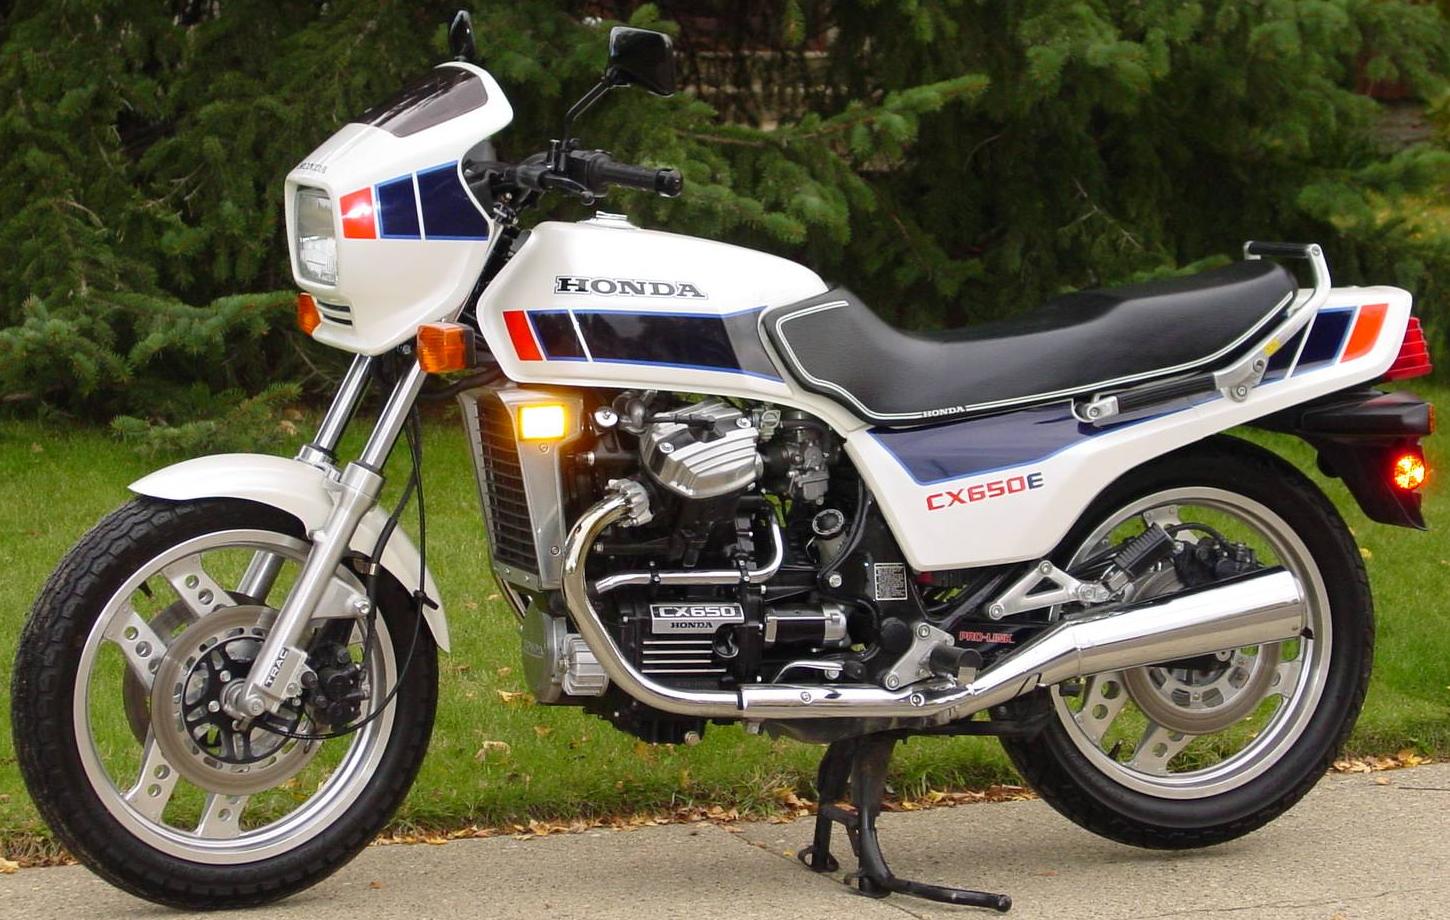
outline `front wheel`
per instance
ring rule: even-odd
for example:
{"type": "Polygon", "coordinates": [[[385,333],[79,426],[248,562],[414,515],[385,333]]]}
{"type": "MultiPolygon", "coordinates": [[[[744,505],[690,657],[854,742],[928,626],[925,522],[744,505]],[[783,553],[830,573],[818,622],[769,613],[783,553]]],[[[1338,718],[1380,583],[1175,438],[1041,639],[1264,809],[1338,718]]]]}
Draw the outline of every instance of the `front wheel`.
{"type": "Polygon", "coordinates": [[[1373,648],[1373,608],[1367,578],[1357,547],[1334,507],[1315,485],[1281,458],[1246,443],[1221,436],[1172,454],[1128,473],[1096,499],[1055,553],[1055,561],[1069,569],[1158,523],[1185,547],[1176,561],[1164,563],[1129,586],[1136,599],[1159,596],[1268,566],[1282,566],[1300,581],[1306,600],[1309,625],[1302,638],[1136,669],[1100,674],[1045,690],[1031,703],[1051,709],[1045,730],[1031,739],[1003,739],[1006,750],[1024,779],[1055,809],[1094,833],[1129,844],[1154,848],[1191,848],[1224,842],[1259,828],[1295,804],[1328,769],[1355,722],[1368,684],[1373,648]]]}
{"type": "MultiPolygon", "coordinates": [[[[246,674],[276,613],[268,600],[284,597],[309,549],[300,522],[279,510],[243,500],[218,499],[176,503],[139,497],[104,519],[73,548],[45,585],[21,636],[12,689],[13,729],[22,774],[42,816],[71,854],[112,883],[140,897],[177,907],[210,909],[249,906],[272,901],[314,884],[347,862],[382,828],[406,795],[426,751],[437,701],[437,651],[405,591],[387,576],[380,579],[373,651],[362,656],[364,626],[347,614],[314,622],[305,644],[324,670],[324,685],[340,688],[331,699],[318,688],[300,694],[266,727],[235,722],[218,709],[222,687],[246,674]],[[327,741],[328,718],[371,713],[401,678],[396,697],[377,718],[351,733],[327,741]],[[261,560],[272,560],[266,579],[251,575],[261,560]]],[[[334,576],[333,598],[356,597],[363,585],[346,564],[334,576]]]]}

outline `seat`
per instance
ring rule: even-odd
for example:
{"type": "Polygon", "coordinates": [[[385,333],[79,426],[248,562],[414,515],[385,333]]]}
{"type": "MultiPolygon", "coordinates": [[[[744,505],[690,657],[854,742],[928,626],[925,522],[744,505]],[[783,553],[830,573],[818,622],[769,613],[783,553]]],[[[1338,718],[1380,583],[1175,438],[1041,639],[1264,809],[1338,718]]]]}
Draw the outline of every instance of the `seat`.
{"type": "Polygon", "coordinates": [[[1114,288],[1082,291],[1055,298],[1038,309],[1016,317],[940,333],[912,333],[892,328],[847,290],[839,287],[807,300],[769,310],[761,318],[767,337],[804,388],[839,402],[857,416],[878,426],[905,427],[1064,398],[1227,363],[1283,315],[1298,287],[1292,275],[1276,262],[1248,260],[1203,273],[1114,288]]]}

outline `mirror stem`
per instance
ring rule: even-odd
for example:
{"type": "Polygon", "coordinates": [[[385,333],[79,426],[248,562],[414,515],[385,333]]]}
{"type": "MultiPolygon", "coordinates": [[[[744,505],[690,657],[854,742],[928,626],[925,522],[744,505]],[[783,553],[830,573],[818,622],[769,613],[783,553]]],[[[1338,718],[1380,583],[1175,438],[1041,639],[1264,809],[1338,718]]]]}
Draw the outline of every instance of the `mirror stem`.
{"type": "Polygon", "coordinates": [[[554,169],[562,172],[567,154],[573,122],[614,87],[611,71],[607,71],[601,81],[584,94],[566,113],[560,137],[552,151],[554,161],[551,165],[554,169]]]}

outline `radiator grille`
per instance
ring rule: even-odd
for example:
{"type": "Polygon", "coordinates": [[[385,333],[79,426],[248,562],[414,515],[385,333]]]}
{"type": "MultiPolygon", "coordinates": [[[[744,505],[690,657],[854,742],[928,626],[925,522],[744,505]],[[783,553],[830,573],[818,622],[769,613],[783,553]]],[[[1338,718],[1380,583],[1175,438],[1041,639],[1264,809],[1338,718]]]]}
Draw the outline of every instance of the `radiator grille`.
{"type": "Polygon", "coordinates": [[[493,557],[496,563],[519,568],[527,572],[537,572],[538,557],[511,415],[507,407],[496,397],[484,396],[476,401],[479,425],[479,457],[482,463],[481,483],[493,557]]]}

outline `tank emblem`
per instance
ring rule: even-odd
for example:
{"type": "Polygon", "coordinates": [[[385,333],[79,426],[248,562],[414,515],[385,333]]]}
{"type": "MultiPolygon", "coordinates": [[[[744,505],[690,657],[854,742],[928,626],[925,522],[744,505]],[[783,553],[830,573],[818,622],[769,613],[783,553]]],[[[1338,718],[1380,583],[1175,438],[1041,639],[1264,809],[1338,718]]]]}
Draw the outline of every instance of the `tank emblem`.
{"type": "Polygon", "coordinates": [[[708,299],[708,295],[702,292],[694,283],[620,278],[604,278],[580,276],[556,276],[554,290],[555,294],[590,294],[604,296],[647,297],[667,297],[701,299],[708,299]]]}

